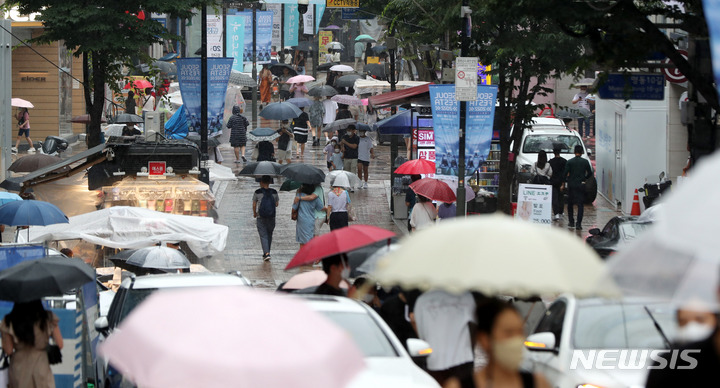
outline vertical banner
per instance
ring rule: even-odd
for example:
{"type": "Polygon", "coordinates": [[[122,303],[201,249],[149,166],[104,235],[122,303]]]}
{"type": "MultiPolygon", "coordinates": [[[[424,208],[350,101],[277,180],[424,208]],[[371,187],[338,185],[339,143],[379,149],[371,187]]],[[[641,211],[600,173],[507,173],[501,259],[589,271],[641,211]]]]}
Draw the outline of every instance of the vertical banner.
{"type": "Polygon", "coordinates": [[[320,23],[322,19],[326,6],[326,2],[315,4],[317,16],[315,18],[315,31],[319,31],[320,29],[320,23]]]}
{"type": "Polygon", "coordinates": [[[319,61],[320,64],[325,63],[325,56],[328,52],[327,46],[332,40],[333,35],[332,31],[321,31],[318,33],[319,51],[318,49],[319,61]]]}
{"type": "Polygon", "coordinates": [[[271,55],[272,47],[273,17],[273,11],[256,11],[256,34],[257,58],[256,60],[258,64],[269,64],[271,55]]]}
{"type": "Polygon", "coordinates": [[[531,222],[548,226],[552,224],[551,214],[552,200],[552,185],[539,185],[519,184],[518,191],[518,195],[517,210],[515,214],[515,218],[531,222]]]}
{"type": "MultiPolygon", "coordinates": [[[[455,86],[451,84],[445,85],[430,85],[429,89],[432,106],[437,174],[457,177],[459,162],[459,103],[455,98],[455,86]]],[[[493,86],[477,86],[477,100],[467,102],[465,162],[466,166],[465,177],[469,178],[472,174],[488,157],[492,135],[497,87],[493,86]]]]}
{"type": "Polygon", "coordinates": [[[281,27],[283,22],[282,11],[282,4],[266,4],[266,9],[273,13],[272,37],[271,44],[277,52],[281,51],[284,47],[281,47],[282,41],[281,37],[282,29],[281,27]]]}
{"type": "Polygon", "coordinates": [[[315,30],[314,29],[314,20],[313,7],[314,6],[310,5],[308,6],[308,10],[303,16],[303,31],[304,35],[314,35],[315,30]]]}
{"type": "Polygon", "coordinates": [[[253,49],[253,32],[254,24],[252,18],[253,15],[251,11],[244,11],[244,12],[237,13],[243,17],[244,17],[244,25],[245,27],[244,32],[243,57],[244,69],[246,72],[250,72],[251,68],[253,49]],[[250,64],[250,70],[248,70],[248,64],[250,64]]]}
{"type": "MultiPolygon", "coordinates": [[[[207,79],[208,85],[208,136],[212,137],[220,134],[222,130],[225,96],[233,62],[233,58],[208,58],[208,75],[207,79]]],[[[187,110],[189,132],[199,132],[201,123],[200,103],[201,97],[201,58],[181,58],[176,60],[180,90],[184,105],[187,110]]]]}
{"type": "Polygon", "coordinates": [[[207,57],[223,57],[223,46],[222,37],[223,33],[222,22],[222,17],[217,15],[207,15],[207,57]]]}
{"type": "Polygon", "coordinates": [[[226,15],[226,32],[227,38],[226,47],[227,45],[226,56],[234,59],[232,69],[241,72],[243,71],[244,40],[245,24],[245,17],[242,15],[226,15]]]}
{"type": "Polygon", "coordinates": [[[297,4],[285,4],[284,11],[283,19],[284,27],[284,46],[298,46],[299,30],[299,16],[297,4]]]}
{"type": "Polygon", "coordinates": [[[720,93],[720,2],[713,0],[703,0],[703,4],[704,12],[709,32],[710,45],[712,58],[712,64],[714,76],[718,93],[720,93]]]}

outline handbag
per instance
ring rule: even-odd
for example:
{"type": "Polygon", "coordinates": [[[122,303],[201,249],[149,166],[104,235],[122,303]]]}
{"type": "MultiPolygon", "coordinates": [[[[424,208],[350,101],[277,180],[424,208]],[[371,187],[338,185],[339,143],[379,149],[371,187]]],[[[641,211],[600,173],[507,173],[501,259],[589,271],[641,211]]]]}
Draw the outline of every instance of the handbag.
{"type": "Polygon", "coordinates": [[[357,221],[357,216],[354,210],[354,208],[351,204],[347,204],[346,206],[348,217],[348,221],[350,222],[357,221]]]}
{"type": "Polygon", "coordinates": [[[49,343],[46,348],[46,352],[47,352],[49,364],[53,365],[62,363],[62,354],[60,349],[58,345],[54,343],[51,336],[49,343]]]}
{"type": "Polygon", "coordinates": [[[292,209],[291,214],[291,220],[296,221],[298,217],[298,210],[296,209],[292,209]]]}

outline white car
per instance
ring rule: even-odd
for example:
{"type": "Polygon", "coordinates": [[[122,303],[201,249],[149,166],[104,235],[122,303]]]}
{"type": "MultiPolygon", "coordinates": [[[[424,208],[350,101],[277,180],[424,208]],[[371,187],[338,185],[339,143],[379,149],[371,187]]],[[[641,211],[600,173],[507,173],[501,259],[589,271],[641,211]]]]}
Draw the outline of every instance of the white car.
{"type": "Polygon", "coordinates": [[[542,373],[554,387],[564,388],[621,387],[644,387],[648,372],[647,368],[653,361],[649,354],[654,350],[663,350],[669,348],[662,335],[672,340],[676,329],[674,310],[670,305],[651,300],[626,298],[615,300],[593,299],[580,299],[570,296],[562,296],[552,303],[531,335],[527,337],[525,344],[527,350],[523,367],[534,372],[542,373]],[[655,327],[655,321],[660,328],[655,327]]]}
{"type": "Polygon", "coordinates": [[[323,314],[348,332],[352,336],[359,348],[364,353],[367,367],[346,388],[395,388],[399,387],[408,388],[440,388],[439,384],[429,375],[416,365],[411,357],[424,357],[430,355],[431,349],[427,342],[417,339],[408,339],[408,352],[389,327],[375,311],[364,303],[349,298],[318,295],[301,295],[310,305],[313,309],[323,314]]]}

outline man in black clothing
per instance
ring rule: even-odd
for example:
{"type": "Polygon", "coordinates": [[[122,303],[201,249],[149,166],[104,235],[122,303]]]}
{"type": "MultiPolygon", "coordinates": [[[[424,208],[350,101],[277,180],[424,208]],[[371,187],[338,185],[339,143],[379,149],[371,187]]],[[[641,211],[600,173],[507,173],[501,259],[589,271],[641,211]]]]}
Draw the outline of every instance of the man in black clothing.
{"type": "Polygon", "coordinates": [[[551,176],[552,192],[552,198],[553,220],[561,220],[564,207],[564,194],[562,191],[563,181],[563,177],[559,172],[565,171],[565,168],[567,161],[560,155],[561,151],[561,147],[555,147],[553,151],[555,157],[551,159],[550,158],[549,163],[553,172],[558,172],[551,176]]]}
{"type": "Polygon", "coordinates": [[[669,350],[663,356],[663,363],[659,359],[653,367],[659,369],[651,369],[645,386],[648,388],[703,387],[715,386],[720,379],[720,331],[716,328],[715,333],[703,341],[692,343],[682,347],[669,350]]]}
{"type": "Polygon", "coordinates": [[[575,156],[567,162],[562,175],[563,180],[567,182],[568,192],[568,227],[578,230],[582,229],[581,225],[584,211],[584,203],[585,189],[584,184],[586,180],[592,177],[592,169],[589,162],[581,157],[584,152],[582,145],[576,145],[574,150],[575,156]],[[573,207],[577,205],[577,224],[573,216],[573,207]]]}
{"type": "Polygon", "coordinates": [[[341,140],[340,144],[344,152],[343,157],[343,167],[344,171],[354,172],[357,171],[358,150],[359,138],[356,134],[356,127],[352,124],[347,127],[347,133],[341,140]]]}
{"type": "Polygon", "coordinates": [[[406,296],[403,290],[400,290],[397,295],[389,298],[380,306],[379,314],[399,339],[403,345],[407,347],[407,339],[412,338],[417,338],[417,335],[411,323],[410,314],[412,312],[411,303],[406,296]]]}
{"type": "Polygon", "coordinates": [[[344,255],[341,254],[322,259],[322,266],[323,270],[327,275],[326,281],[319,286],[315,291],[314,294],[339,296],[346,296],[345,291],[340,288],[340,284],[343,279],[349,276],[349,268],[346,264],[346,260],[344,260],[344,255]]]}
{"type": "MultiPolygon", "coordinates": [[[[412,232],[412,228],[410,224],[410,217],[413,208],[417,201],[417,197],[415,193],[411,188],[407,188],[405,196],[405,202],[408,214],[408,220],[407,222],[408,232],[412,232]]],[[[411,175],[410,180],[411,178],[411,183],[421,179],[421,175],[414,174],[416,175],[411,175]]]]}

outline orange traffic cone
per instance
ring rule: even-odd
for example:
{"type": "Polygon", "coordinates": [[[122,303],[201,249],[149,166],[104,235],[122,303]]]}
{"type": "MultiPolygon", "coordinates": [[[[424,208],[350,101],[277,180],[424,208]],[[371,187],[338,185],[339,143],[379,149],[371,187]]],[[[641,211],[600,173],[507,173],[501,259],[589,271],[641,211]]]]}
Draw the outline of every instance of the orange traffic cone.
{"type": "Polygon", "coordinates": [[[631,216],[640,216],[641,214],[638,192],[638,191],[639,190],[635,189],[632,206],[631,209],[631,216]]]}

